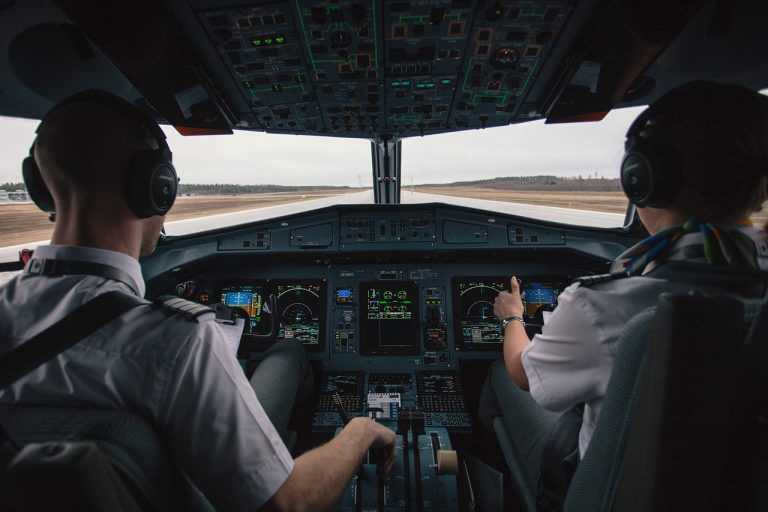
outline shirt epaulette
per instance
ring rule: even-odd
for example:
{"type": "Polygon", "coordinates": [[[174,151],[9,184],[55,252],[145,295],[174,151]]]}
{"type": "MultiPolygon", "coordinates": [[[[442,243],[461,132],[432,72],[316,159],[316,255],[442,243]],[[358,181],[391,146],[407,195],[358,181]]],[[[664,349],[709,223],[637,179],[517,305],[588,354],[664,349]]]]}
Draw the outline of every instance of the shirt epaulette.
{"type": "Polygon", "coordinates": [[[207,306],[190,301],[171,295],[163,295],[155,298],[154,303],[159,306],[165,311],[171,314],[179,314],[189,320],[199,322],[201,317],[209,313],[214,314],[214,310],[207,306]]]}
{"type": "Polygon", "coordinates": [[[628,277],[627,272],[623,271],[621,272],[616,272],[596,275],[584,276],[575,279],[574,282],[580,284],[580,286],[587,287],[628,277]]]}

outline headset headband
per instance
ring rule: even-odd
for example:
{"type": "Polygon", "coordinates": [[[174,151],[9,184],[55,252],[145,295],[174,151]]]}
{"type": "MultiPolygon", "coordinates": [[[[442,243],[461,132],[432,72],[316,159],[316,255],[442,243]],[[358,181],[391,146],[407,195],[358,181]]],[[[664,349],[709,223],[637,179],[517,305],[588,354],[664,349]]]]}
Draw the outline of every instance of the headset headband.
{"type": "MultiPolygon", "coordinates": [[[[99,103],[139,123],[148,139],[153,139],[158,145],[157,149],[136,150],[129,165],[126,181],[126,201],[128,206],[138,218],[145,218],[156,215],[164,215],[172,206],[176,198],[178,177],[172,163],[172,154],[166,140],[165,134],[149,113],[122,98],[103,91],[87,90],[68,97],[49,110],[41,120],[36,131],[37,133],[54,112],[67,105],[78,102],[99,103]]],[[[42,210],[51,213],[55,212],[54,200],[44,181],[34,158],[34,151],[37,141],[37,136],[31,145],[29,155],[22,163],[22,171],[27,189],[34,203],[42,210]]]]}
{"type": "Polygon", "coordinates": [[[115,109],[126,115],[138,120],[151,137],[155,139],[161,149],[168,150],[165,134],[151,115],[145,110],[138,106],[133,104],[118,96],[100,90],[90,89],[75,94],[66,98],[51,108],[43,117],[35,132],[37,133],[51,115],[65,106],[75,103],[84,102],[98,103],[105,106],[115,109]]]}

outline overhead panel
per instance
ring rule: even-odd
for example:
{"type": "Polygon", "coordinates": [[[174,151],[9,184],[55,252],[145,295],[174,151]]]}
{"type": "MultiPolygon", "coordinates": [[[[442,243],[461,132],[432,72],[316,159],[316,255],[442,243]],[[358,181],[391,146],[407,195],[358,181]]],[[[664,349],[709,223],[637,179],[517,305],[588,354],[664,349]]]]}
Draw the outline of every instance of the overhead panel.
{"type": "Polygon", "coordinates": [[[574,0],[525,0],[490,2],[471,0],[369,0],[296,0],[285,2],[255,1],[224,9],[196,0],[197,16],[250,107],[247,112],[239,112],[241,128],[279,132],[384,139],[504,125],[541,116],[537,99],[525,98],[576,5],[574,0]]]}
{"type": "Polygon", "coordinates": [[[557,38],[571,10],[571,2],[564,0],[532,1],[517,1],[495,2],[478,11],[469,41],[470,47],[451,120],[458,129],[477,128],[502,125],[540,115],[535,104],[523,107],[523,103],[553,43],[557,38]]]}
{"type": "Polygon", "coordinates": [[[403,136],[446,130],[451,127],[448,123],[457,83],[467,51],[468,37],[472,24],[474,2],[468,1],[439,0],[427,2],[390,1],[384,4],[385,19],[384,28],[386,54],[385,83],[387,94],[386,117],[387,129],[396,135],[403,136]]]}
{"type": "Polygon", "coordinates": [[[251,111],[242,113],[246,121],[264,129],[281,131],[306,132],[320,131],[324,128],[319,107],[311,84],[307,76],[308,69],[303,53],[304,45],[299,33],[295,28],[294,11],[289,2],[283,2],[262,6],[248,6],[202,12],[199,16],[208,33],[238,84],[239,88],[251,107],[251,111]]]}
{"type": "Polygon", "coordinates": [[[320,106],[326,121],[326,131],[332,135],[373,136],[383,128],[382,109],[382,99],[383,89],[381,79],[382,53],[377,14],[381,4],[377,1],[365,2],[350,0],[327,1],[323,0],[309,0],[297,3],[300,14],[301,27],[307,44],[311,76],[316,86],[320,106]]]}

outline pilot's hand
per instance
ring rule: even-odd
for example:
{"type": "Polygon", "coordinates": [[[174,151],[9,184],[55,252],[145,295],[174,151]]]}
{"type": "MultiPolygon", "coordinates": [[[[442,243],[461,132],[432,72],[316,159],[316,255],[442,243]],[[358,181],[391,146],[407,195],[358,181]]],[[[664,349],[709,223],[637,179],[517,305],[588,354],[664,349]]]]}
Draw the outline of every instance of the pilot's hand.
{"type": "Polygon", "coordinates": [[[504,291],[498,294],[494,302],[494,313],[499,320],[514,316],[518,316],[522,317],[524,309],[518,279],[513,276],[510,280],[510,292],[504,291]]]}
{"type": "Polygon", "coordinates": [[[395,447],[396,434],[392,430],[381,425],[373,420],[368,420],[370,432],[373,439],[371,447],[378,452],[379,466],[379,472],[385,476],[389,473],[394,463],[395,447]]]}

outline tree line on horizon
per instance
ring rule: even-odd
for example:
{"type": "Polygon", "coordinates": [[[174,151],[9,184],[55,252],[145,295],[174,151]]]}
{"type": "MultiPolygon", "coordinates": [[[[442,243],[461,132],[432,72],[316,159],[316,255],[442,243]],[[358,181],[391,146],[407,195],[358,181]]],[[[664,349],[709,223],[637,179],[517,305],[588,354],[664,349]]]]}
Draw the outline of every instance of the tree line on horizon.
{"type": "Polygon", "coordinates": [[[459,181],[448,183],[415,185],[415,188],[454,187],[471,187],[516,190],[549,191],[622,191],[621,184],[619,178],[587,177],[580,175],[570,177],[562,177],[551,175],[537,175],[535,176],[501,177],[479,180],[459,181]]]}
{"type": "MultiPolygon", "coordinates": [[[[551,175],[536,175],[534,176],[499,177],[490,179],[414,185],[413,188],[460,187],[468,187],[541,191],[622,191],[619,178],[587,177],[579,175],[571,177],[562,177],[551,175]]],[[[266,184],[262,185],[214,184],[189,184],[181,182],[179,186],[179,195],[230,195],[283,192],[290,192],[297,193],[343,189],[353,190],[348,186],[290,186],[266,184]]],[[[10,191],[25,189],[24,183],[16,182],[7,182],[0,185],[0,190],[10,191]]]]}

